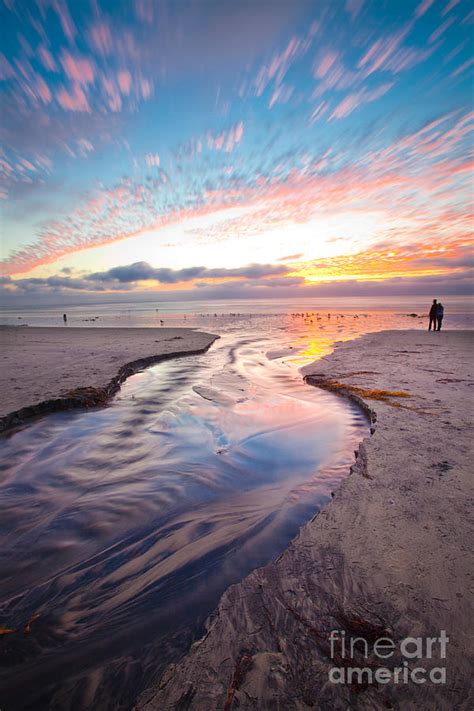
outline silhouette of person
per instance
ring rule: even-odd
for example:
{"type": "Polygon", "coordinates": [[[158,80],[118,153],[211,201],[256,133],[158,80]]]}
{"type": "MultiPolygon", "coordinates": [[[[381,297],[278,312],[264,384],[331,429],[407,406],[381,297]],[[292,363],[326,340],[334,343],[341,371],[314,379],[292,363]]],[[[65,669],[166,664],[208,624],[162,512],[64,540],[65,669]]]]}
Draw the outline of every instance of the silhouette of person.
{"type": "Polygon", "coordinates": [[[63,314],[63,319],[64,323],[67,323],[67,315],[65,314],[63,314]]]}
{"type": "Polygon", "coordinates": [[[441,330],[442,323],[444,315],[444,309],[443,305],[439,302],[438,301],[437,308],[436,318],[437,322],[437,331],[441,330]]]}
{"type": "Polygon", "coordinates": [[[433,301],[429,314],[429,329],[427,330],[431,331],[433,325],[433,330],[436,330],[437,326],[437,309],[438,305],[436,299],[433,299],[433,301]]]}

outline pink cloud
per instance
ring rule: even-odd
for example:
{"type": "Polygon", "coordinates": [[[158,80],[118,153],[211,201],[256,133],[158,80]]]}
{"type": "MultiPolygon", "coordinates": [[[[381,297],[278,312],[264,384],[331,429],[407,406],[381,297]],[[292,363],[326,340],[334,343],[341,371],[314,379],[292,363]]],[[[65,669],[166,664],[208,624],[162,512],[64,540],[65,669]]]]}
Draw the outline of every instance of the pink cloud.
{"type": "Polygon", "coordinates": [[[345,117],[352,113],[354,109],[360,105],[361,101],[360,93],[354,93],[356,94],[351,94],[344,98],[336,107],[331,114],[330,119],[340,119],[345,117]]]}
{"type": "Polygon", "coordinates": [[[225,140],[225,136],[226,135],[222,134],[217,136],[214,140],[214,145],[215,149],[219,151],[220,149],[221,151],[224,146],[225,140]]]}
{"type": "Polygon", "coordinates": [[[240,122],[235,128],[235,142],[238,143],[240,142],[243,136],[244,131],[244,127],[243,122],[240,122]]]}
{"type": "Polygon", "coordinates": [[[270,109],[277,103],[287,103],[290,99],[293,93],[293,87],[285,85],[280,85],[275,88],[270,98],[268,106],[270,109]]]}
{"type": "Polygon", "coordinates": [[[51,160],[46,156],[41,154],[36,154],[36,161],[39,166],[47,172],[49,172],[53,165],[51,160]]]}
{"type": "Polygon", "coordinates": [[[275,54],[268,64],[264,64],[260,69],[253,83],[253,85],[256,96],[261,96],[272,81],[278,86],[283,80],[290,67],[295,60],[305,54],[310,46],[314,35],[317,30],[316,26],[312,26],[307,37],[303,38],[293,37],[282,52],[275,54]]]}
{"type": "Polygon", "coordinates": [[[37,91],[43,102],[43,103],[47,104],[51,102],[52,96],[51,92],[45,81],[44,81],[42,77],[38,76],[37,81],[37,91]]]}
{"type": "Polygon", "coordinates": [[[150,153],[145,155],[145,163],[150,167],[159,167],[160,165],[160,156],[157,154],[150,153]]]}
{"type": "Polygon", "coordinates": [[[312,123],[318,119],[318,118],[322,117],[324,113],[326,113],[329,107],[328,102],[326,101],[322,101],[316,106],[311,115],[310,119],[310,123],[312,123]]]}
{"type": "Polygon", "coordinates": [[[363,70],[365,76],[367,77],[377,71],[383,71],[395,74],[405,71],[426,60],[435,51],[436,46],[427,49],[423,48],[411,47],[402,46],[402,42],[410,31],[410,26],[407,26],[394,35],[379,38],[367,51],[358,63],[358,68],[363,70]]]}
{"type": "Polygon", "coordinates": [[[360,105],[374,101],[384,95],[393,87],[393,83],[386,83],[372,90],[363,89],[357,92],[350,94],[339,103],[333,111],[329,119],[329,120],[345,118],[353,112],[360,105]]]}
{"type": "Polygon", "coordinates": [[[123,94],[128,96],[130,92],[131,86],[131,75],[129,71],[125,70],[120,70],[117,76],[117,79],[120,90],[123,94]]]}
{"type": "Polygon", "coordinates": [[[102,84],[107,95],[107,103],[112,112],[116,112],[120,111],[122,107],[122,101],[120,93],[117,86],[112,78],[104,77],[102,79],[102,84]]]}
{"type": "Polygon", "coordinates": [[[391,56],[396,52],[408,32],[408,27],[386,38],[379,38],[367,51],[358,63],[358,68],[366,67],[364,75],[368,76],[380,69],[386,69],[386,65],[391,56]]]}
{"type": "Polygon", "coordinates": [[[4,174],[5,174],[9,175],[13,170],[13,168],[10,163],[3,159],[0,159],[0,171],[4,174]]]}
{"type": "Polygon", "coordinates": [[[88,140],[84,138],[82,138],[77,140],[77,143],[80,155],[84,157],[85,156],[89,153],[94,151],[94,147],[92,143],[88,140]]]}
{"type": "Polygon", "coordinates": [[[363,0],[346,0],[346,6],[345,4],[346,9],[351,15],[353,20],[355,20],[361,9],[363,5],[363,0]]]}
{"type": "Polygon", "coordinates": [[[153,24],[154,16],[154,5],[153,0],[134,0],[135,13],[139,20],[147,24],[153,24]]]}
{"type": "Polygon", "coordinates": [[[59,104],[64,110],[76,112],[85,112],[90,113],[91,110],[87,98],[79,84],[74,84],[72,91],[68,92],[65,88],[60,89],[56,95],[56,98],[59,104]]]}
{"type": "Polygon", "coordinates": [[[91,27],[89,31],[89,37],[91,45],[101,54],[105,56],[109,55],[112,51],[113,44],[111,31],[108,25],[104,22],[100,22],[91,27]]]}
{"type": "Polygon", "coordinates": [[[0,81],[4,81],[15,77],[15,72],[13,68],[5,56],[0,52],[0,81]]]}
{"type": "Polygon", "coordinates": [[[44,46],[40,46],[37,51],[40,59],[45,69],[52,72],[57,71],[57,66],[55,61],[50,51],[44,46]]]}
{"type": "Polygon", "coordinates": [[[140,87],[142,98],[146,100],[151,97],[151,96],[153,92],[153,85],[151,81],[147,79],[141,78],[140,81],[140,87]]]}
{"type": "Polygon", "coordinates": [[[209,150],[215,150],[220,151],[224,149],[227,152],[232,152],[234,148],[242,139],[244,131],[244,126],[243,122],[239,122],[239,123],[231,127],[228,131],[224,131],[220,134],[214,135],[209,131],[207,135],[207,146],[209,150]]]}
{"type": "Polygon", "coordinates": [[[396,51],[393,55],[387,62],[384,69],[394,74],[411,69],[418,64],[424,61],[430,57],[436,49],[436,45],[427,49],[421,49],[410,47],[402,47],[396,51]]]}
{"type": "Polygon", "coordinates": [[[436,29],[430,36],[428,41],[431,43],[435,42],[453,23],[455,18],[449,18],[436,29]]]}
{"type": "Polygon", "coordinates": [[[70,16],[68,8],[66,2],[58,0],[54,0],[53,6],[58,16],[64,33],[67,38],[71,41],[73,41],[76,34],[76,29],[74,24],[70,16]]]}
{"type": "Polygon", "coordinates": [[[464,63],[456,69],[451,73],[451,77],[455,77],[459,75],[463,72],[471,67],[474,63],[474,59],[471,58],[464,63]]]}
{"type": "Polygon", "coordinates": [[[446,6],[441,14],[444,16],[460,3],[461,0],[450,0],[447,4],[446,6]]]}
{"type": "Polygon", "coordinates": [[[314,76],[320,79],[326,76],[326,75],[338,58],[338,53],[333,51],[328,51],[315,67],[314,70],[314,76]]]}
{"type": "Polygon", "coordinates": [[[65,51],[61,57],[61,63],[65,73],[71,80],[80,84],[86,85],[94,82],[95,77],[94,64],[88,59],[78,55],[74,56],[69,52],[65,51]]]}
{"type": "Polygon", "coordinates": [[[422,0],[422,1],[417,7],[415,11],[415,15],[417,18],[421,17],[428,11],[432,4],[433,4],[434,0],[422,0]]]}

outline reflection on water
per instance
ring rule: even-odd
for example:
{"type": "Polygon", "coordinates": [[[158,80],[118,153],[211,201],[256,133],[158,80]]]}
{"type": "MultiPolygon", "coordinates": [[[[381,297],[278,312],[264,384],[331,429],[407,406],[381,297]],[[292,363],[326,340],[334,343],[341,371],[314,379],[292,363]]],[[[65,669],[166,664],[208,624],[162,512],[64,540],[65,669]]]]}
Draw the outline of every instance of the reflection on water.
{"type": "Polygon", "coordinates": [[[36,614],[29,636],[19,633],[2,636],[2,709],[70,708],[129,709],[136,696],[166,664],[186,649],[226,587],[281,553],[298,529],[326,502],[353,460],[353,451],[368,429],[363,416],[345,401],[303,384],[296,367],[324,353],[342,330],[342,338],[361,331],[360,320],[306,313],[302,315],[219,318],[222,337],[206,355],[165,362],[131,378],[110,407],[97,411],[49,416],[2,441],[0,530],[2,535],[0,627],[20,628],[36,614]],[[329,336],[313,337],[311,328],[328,329],[329,336]]]}

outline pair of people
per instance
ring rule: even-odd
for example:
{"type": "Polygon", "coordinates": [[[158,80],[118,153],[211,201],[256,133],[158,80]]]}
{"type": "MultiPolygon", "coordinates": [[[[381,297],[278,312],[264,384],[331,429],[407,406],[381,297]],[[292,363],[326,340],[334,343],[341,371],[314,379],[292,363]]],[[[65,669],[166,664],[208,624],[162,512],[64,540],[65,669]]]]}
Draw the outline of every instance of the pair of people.
{"type": "Polygon", "coordinates": [[[444,315],[444,308],[442,304],[435,299],[434,298],[429,314],[429,330],[431,331],[433,325],[433,331],[440,331],[444,315]]]}

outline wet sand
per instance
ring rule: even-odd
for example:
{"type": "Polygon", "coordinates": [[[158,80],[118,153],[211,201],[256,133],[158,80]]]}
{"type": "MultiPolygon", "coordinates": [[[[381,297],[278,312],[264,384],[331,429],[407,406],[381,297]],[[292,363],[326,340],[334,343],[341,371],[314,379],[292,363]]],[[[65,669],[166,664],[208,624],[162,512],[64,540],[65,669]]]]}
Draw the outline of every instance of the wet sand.
{"type": "Polygon", "coordinates": [[[204,623],[226,589],[283,552],[300,528],[328,501],[353,462],[353,452],[370,427],[358,409],[334,395],[304,384],[296,365],[282,360],[268,360],[264,354],[288,342],[288,331],[250,323],[224,333],[207,353],[163,361],[129,378],[106,408],[51,414],[2,439],[0,499],[1,570],[0,626],[15,631],[1,638],[4,663],[0,672],[2,707],[11,711],[23,709],[131,709],[136,699],[168,664],[179,659],[204,629],[204,623]],[[27,635],[22,632],[30,619],[32,630],[27,635]]]}
{"type": "MultiPolygon", "coordinates": [[[[142,695],[136,707],[145,711],[183,708],[207,711],[224,708],[345,709],[349,706],[367,709],[472,709],[471,677],[474,653],[470,627],[474,614],[472,599],[472,517],[473,487],[470,469],[474,403],[472,363],[473,331],[422,332],[418,331],[388,331],[369,335],[340,345],[334,353],[303,369],[308,382],[363,402],[372,413],[372,436],[361,444],[353,471],[336,492],[333,500],[310,522],[277,561],[258,570],[226,591],[208,625],[207,633],[178,664],[172,665],[150,690],[142,695]],[[370,687],[329,684],[328,669],[343,664],[330,658],[329,631],[336,630],[371,641],[379,638],[438,637],[443,629],[449,637],[446,659],[440,659],[438,645],[431,659],[410,660],[410,666],[447,667],[447,684],[392,683],[370,687]]],[[[381,666],[401,665],[405,659],[397,652],[389,663],[371,656],[368,662],[381,666]]],[[[358,667],[368,664],[359,658],[358,667]]]]}
{"type": "Polygon", "coordinates": [[[0,409],[0,430],[10,427],[38,414],[85,405],[104,404],[107,399],[116,392],[121,382],[133,373],[165,358],[202,352],[208,348],[218,336],[185,328],[74,328],[66,327],[0,327],[0,340],[2,348],[0,386],[2,394],[0,409]]]}

